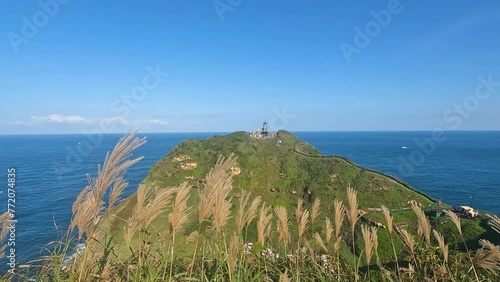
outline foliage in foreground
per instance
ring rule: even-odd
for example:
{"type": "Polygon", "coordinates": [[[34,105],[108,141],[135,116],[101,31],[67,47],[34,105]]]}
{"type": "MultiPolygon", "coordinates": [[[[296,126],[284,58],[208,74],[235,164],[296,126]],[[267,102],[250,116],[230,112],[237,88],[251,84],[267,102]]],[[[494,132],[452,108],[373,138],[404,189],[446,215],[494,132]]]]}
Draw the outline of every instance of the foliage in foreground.
{"type": "MultiPolygon", "coordinates": [[[[386,230],[359,222],[363,213],[359,210],[356,190],[348,186],[346,193],[346,204],[339,200],[316,199],[309,209],[300,198],[294,208],[267,205],[259,196],[252,197],[249,192],[241,191],[237,198],[232,196],[232,167],[237,164],[234,157],[220,158],[206,177],[202,188],[194,189],[186,183],[168,188],[140,185],[137,190],[133,212],[128,218],[123,218],[123,232],[110,232],[108,219],[117,214],[119,198],[127,183],[124,178],[125,170],[141,159],[130,159],[132,151],[146,141],[127,133],[107,156],[95,179],[89,179],[89,184],[81,193],[73,205],[73,217],[66,237],[56,244],[53,253],[33,263],[25,269],[18,269],[17,275],[4,274],[3,280],[68,281],[496,281],[500,267],[500,247],[484,239],[479,242],[481,249],[462,252],[449,248],[441,234],[433,228],[420,207],[414,202],[411,207],[417,218],[416,228],[405,228],[395,225],[389,209],[381,207],[385,222],[386,230]],[[379,237],[382,233],[388,235],[394,259],[388,260],[380,258],[379,237]],[[87,247],[71,259],[64,258],[71,253],[75,241],[84,241],[87,247]],[[190,215],[197,217],[197,229],[186,233],[185,227],[190,215]],[[200,199],[198,205],[189,205],[189,198],[195,192],[200,199]],[[323,214],[322,205],[333,205],[333,214],[323,214]],[[162,222],[165,229],[155,229],[153,222],[162,222]],[[395,246],[399,244],[403,246],[403,252],[395,246]]],[[[457,236],[465,244],[460,218],[452,212],[446,212],[456,227],[457,236]]],[[[500,218],[491,215],[490,226],[500,234],[500,218]]],[[[1,240],[7,232],[7,213],[0,217],[2,224],[1,240]]]]}

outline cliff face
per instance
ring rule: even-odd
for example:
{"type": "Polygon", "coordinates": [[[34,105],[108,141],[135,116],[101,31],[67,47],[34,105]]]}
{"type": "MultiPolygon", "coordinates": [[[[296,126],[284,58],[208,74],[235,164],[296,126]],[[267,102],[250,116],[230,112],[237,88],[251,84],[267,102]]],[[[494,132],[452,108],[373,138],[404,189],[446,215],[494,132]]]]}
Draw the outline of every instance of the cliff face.
{"type": "Polygon", "coordinates": [[[177,146],[152,168],[144,183],[154,183],[160,187],[167,187],[179,184],[186,181],[195,187],[202,187],[204,177],[213,166],[221,155],[227,157],[232,154],[236,155],[238,165],[232,168],[234,184],[233,195],[237,197],[241,190],[251,191],[254,195],[260,195],[268,204],[290,206],[295,205],[299,197],[303,198],[306,204],[318,197],[329,207],[335,198],[344,200],[346,188],[350,185],[358,191],[358,201],[361,209],[369,210],[380,207],[381,203],[392,209],[408,208],[410,201],[416,201],[424,205],[429,205],[431,200],[394,179],[379,173],[359,167],[343,158],[337,157],[325,157],[316,149],[310,145],[298,139],[292,134],[286,131],[279,131],[276,138],[260,139],[252,138],[245,132],[238,132],[223,136],[217,136],[204,140],[187,140],[177,146]]]}

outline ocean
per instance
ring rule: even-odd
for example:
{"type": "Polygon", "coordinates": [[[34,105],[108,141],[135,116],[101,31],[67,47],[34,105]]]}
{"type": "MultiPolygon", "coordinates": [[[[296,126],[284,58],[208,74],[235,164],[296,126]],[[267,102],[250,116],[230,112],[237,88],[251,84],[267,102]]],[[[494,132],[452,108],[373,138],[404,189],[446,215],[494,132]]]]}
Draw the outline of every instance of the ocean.
{"type": "MultiPolygon", "coordinates": [[[[293,132],[297,137],[316,147],[325,155],[338,155],[347,157],[359,165],[377,170],[397,177],[434,198],[452,205],[470,205],[480,210],[500,214],[500,131],[452,131],[440,135],[422,131],[418,132],[293,132]]],[[[71,135],[0,135],[0,212],[7,210],[9,198],[15,199],[15,207],[11,206],[18,221],[15,232],[16,263],[24,263],[42,255],[53,246],[49,243],[58,240],[67,229],[70,221],[72,204],[79,193],[87,184],[87,173],[95,177],[98,164],[103,162],[106,152],[112,149],[122,134],[89,135],[75,134],[71,135]],[[15,178],[14,193],[8,194],[8,178],[15,178]],[[15,176],[7,174],[10,168],[15,168],[15,176]]],[[[204,139],[219,133],[153,133],[138,135],[147,137],[147,143],[135,151],[134,156],[144,156],[143,160],[130,169],[126,176],[131,185],[124,191],[124,197],[132,193],[140,182],[145,178],[150,168],[175,146],[186,139],[204,139]]],[[[6,258],[1,261],[0,269],[5,269],[6,258]]]]}

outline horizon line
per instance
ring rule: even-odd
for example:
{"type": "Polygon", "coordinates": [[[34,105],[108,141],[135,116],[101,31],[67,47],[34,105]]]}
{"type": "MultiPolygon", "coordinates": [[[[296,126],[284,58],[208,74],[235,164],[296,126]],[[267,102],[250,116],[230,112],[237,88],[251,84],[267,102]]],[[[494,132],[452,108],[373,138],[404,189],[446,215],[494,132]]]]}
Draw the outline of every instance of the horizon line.
{"type": "MultiPolygon", "coordinates": [[[[294,133],[295,132],[299,133],[306,132],[314,133],[329,132],[357,132],[361,133],[366,132],[374,132],[372,133],[381,132],[432,132],[437,130],[435,129],[431,130],[429,129],[407,130],[290,130],[280,129],[276,131],[282,130],[294,133]]],[[[66,133],[0,133],[0,136],[41,135],[94,135],[98,134],[107,135],[123,135],[129,132],[133,132],[132,130],[127,132],[123,131],[124,132],[87,132],[83,133],[83,132],[78,133],[74,132],[66,133]]],[[[159,131],[153,132],[154,131],[143,132],[137,131],[137,134],[141,135],[148,134],[229,134],[237,132],[250,132],[252,131],[240,130],[234,131],[173,131],[163,132],[159,131]]],[[[462,130],[440,130],[446,132],[500,132],[500,129],[466,129],[462,130]]]]}

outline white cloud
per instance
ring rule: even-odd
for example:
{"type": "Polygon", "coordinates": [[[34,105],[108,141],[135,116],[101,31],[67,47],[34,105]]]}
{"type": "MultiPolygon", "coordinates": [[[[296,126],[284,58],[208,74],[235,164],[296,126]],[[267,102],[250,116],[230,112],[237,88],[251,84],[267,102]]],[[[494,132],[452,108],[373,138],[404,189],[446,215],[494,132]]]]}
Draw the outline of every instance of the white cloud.
{"type": "Polygon", "coordinates": [[[170,125],[169,121],[165,119],[159,118],[137,119],[129,121],[125,118],[121,116],[109,117],[85,117],[77,115],[71,115],[51,114],[46,116],[31,116],[29,120],[25,121],[17,119],[6,120],[5,122],[0,121],[0,123],[10,124],[25,125],[59,124],[80,125],[99,125],[102,123],[111,124],[119,126],[144,126],[149,125],[162,126],[166,126],[170,125]]]}
{"type": "Polygon", "coordinates": [[[125,118],[118,116],[116,117],[109,117],[103,118],[96,120],[96,123],[103,122],[115,124],[127,125],[128,123],[128,122],[125,118]]]}
{"type": "Polygon", "coordinates": [[[47,116],[31,116],[31,121],[36,124],[45,123],[70,124],[76,125],[83,124],[99,124],[102,122],[115,124],[120,125],[127,125],[128,123],[126,119],[120,116],[114,117],[92,118],[87,118],[80,116],[76,115],[66,116],[59,114],[52,114],[47,116]]]}
{"type": "Polygon", "coordinates": [[[150,119],[148,122],[148,123],[156,125],[160,125],[165,126],[169,124],[168,121],[160,119],[150,119]]]}
{"type": "Polygon", "coordinates": [[[76,124],[80,124],[89,123],[89,121],[83,117],[81,116],[66,116],[58,114],[50,114],[52,115],[44,116],[32,116],[30,120],[41,123],[59,123],[76,124]]]}

